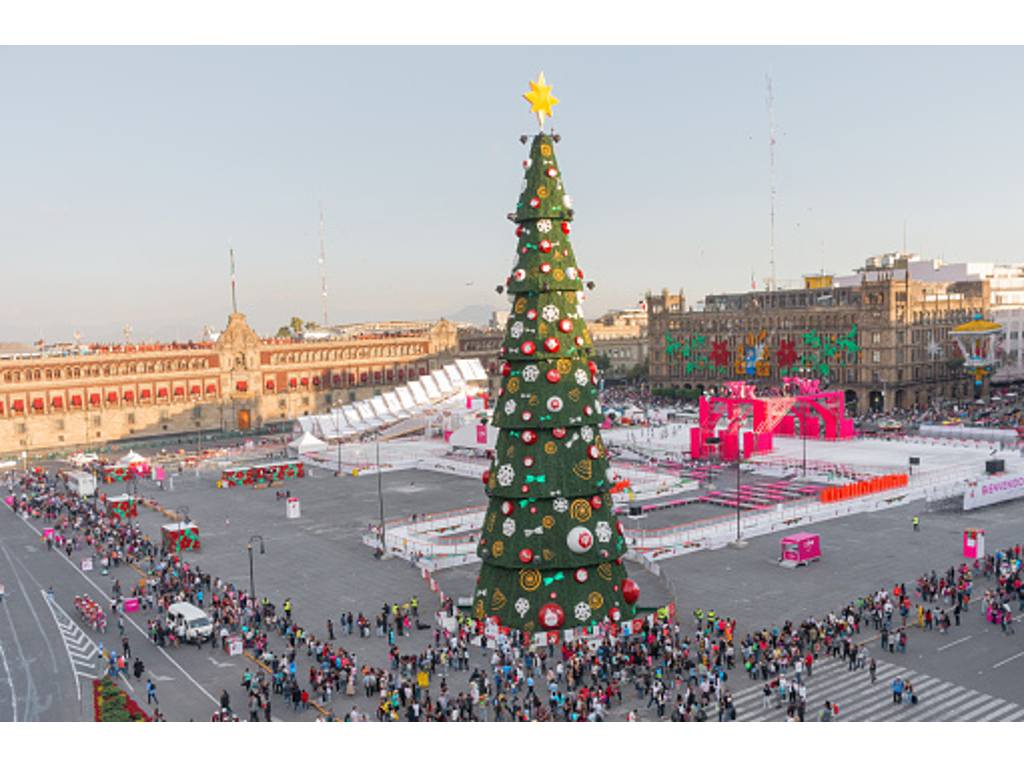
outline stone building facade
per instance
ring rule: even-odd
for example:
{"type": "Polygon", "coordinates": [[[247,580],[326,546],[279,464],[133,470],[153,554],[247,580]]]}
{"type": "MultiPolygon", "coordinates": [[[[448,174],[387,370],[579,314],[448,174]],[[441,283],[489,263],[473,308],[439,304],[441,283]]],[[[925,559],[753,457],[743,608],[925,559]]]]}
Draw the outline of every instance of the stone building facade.
{"type": "Polygon", "coordinates": [[[979,271],[949,269],[938,262],[921,262],[911,255],[893,254],[868,261],[865,267],[846,277],[806,276],[802,288],[706,296],[701,311],[688,308],[683,294],[648,295],[650,348],[649,377],[653,388],[712,389],[729,380],[748,380],[769,389],[781,387],[786,376],[817,377],[830,387],[843,389],[850,409],[857,413],[923,406],[937,398],[963,398],[973,393],[958,352],[948,333],[977,313],[990,313],[997,284],[979,271]]]}
{"type": "Polygon", "coordinates": [[[132,346],[91,350],[87,353],[16,355],[0,360],[0,454],[96,444],[129,437],[208,430],[245,431],[322,410],[338,402],[355,400],[403,383],[453,360],[457,347],[457,328],[443,319],[422,332],[392,332],[325,341],[260,338],[247,323],[243,314],[233,313],[216,342],[185,345],[132,346]]]}

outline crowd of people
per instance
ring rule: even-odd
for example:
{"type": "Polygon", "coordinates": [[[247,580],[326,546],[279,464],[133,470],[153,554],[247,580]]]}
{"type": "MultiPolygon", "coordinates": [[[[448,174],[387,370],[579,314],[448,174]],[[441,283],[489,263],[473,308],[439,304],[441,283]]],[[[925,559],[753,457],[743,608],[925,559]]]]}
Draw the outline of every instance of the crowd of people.
{"type": "MultiPolygon", "coordinates": [[[[416,598],[363,613],[344,612],[326,621],[323,631],[301,625],[290,597],[279,607],[265,596],[259,600],[150,540],[136,524],[114,520],[101,505],[68,492],[59,478],[42,472],[21,475],[9,484],[15,511],[42,519],[54,531],[47,543],[67,554],[89,549],[111,573],[110,616],[117,616],[122,648],[107,654],[112,674],[127,673],[132,654],[121,619],[123,600],[136,597],[147,618],[150,639],[159,646],[187,644],[189,637],[167,619],[167,609],[176,602],[191,602],[208,613],[213,623],[211,646],[219,650],[228,635],[240,635],[251,656],[259,661],[240,678],[242,703],[233,706],[230,692],[223,690],[213,721],[269,721],[275,705],[290,706],[295,713],[317,708],[319,719],[334,719],[333,711],[347,709],[344,720],[419,721],[600,721],[610,718],[653,718],[680,721],[733,720],[737,715],[732,688],[741,667],[749,683],[763,686],[762,707],[785,709],[788,721],[806,720],[807,688],[817,664],[827,657],[846,664],[850,672],[865,671],[873,684],[877,665],[861,635],[866,627],[878,631],[881,652],[906,652],[909,626],[947,632],[970,607],[977,578],[994,581],[982,600],[985,617],[1012,632],[1014,600],[1024,609],[1020,546],[991,554],[975,563],[924,574],[916,580],[916,601],[904,583],[872,592],[819,619],[768,627],[739,637],[735,620],[695,610],[692,632],[667,616],[651,613],[629,630],[534,647],[516,631],[489,636],[483,625],[445,604],[432,623],[423,623],[416,598]],[[386,651],[386,664],[361,661],[357,650],[376,640],[386,651]],[[408,651],[417,635],[427,641],[420,652],[408,651]],[[136,567],[145,577],[126,574],[125,566],[136,567]],[[456,691],[455,674],[468,676],[456,691]],[[369,716],[359,709],[364,699],[369,716]]],[[[840,701],[829,701],[816,716],[827,721],[839,715],[840,701]]],[[[911,679],[900,679],[900,701],[915,695],[911,679]]],[[[135,677],[141,677],[142,662],[135,657],[135,677]]]]}

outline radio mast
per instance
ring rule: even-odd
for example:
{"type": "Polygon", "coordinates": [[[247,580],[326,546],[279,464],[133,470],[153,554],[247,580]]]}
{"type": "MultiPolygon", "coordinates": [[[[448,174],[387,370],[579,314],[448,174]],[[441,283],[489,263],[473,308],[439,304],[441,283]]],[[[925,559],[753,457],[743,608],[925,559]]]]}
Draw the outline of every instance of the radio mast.
{"type": "Polygon", "coordinates": [[[322,326],[326,329],[328,322],[327,296],[328,298],[327,287],[326,265],[325,250],[325,231],[323,206],[321,204],[320,211],[320,252],[318,261],[320,269],[321,291],[322,315],[322,326]]]}
{"type": "Polygon", "coordinates": [[[769,290],[776,290],[775,243],[775,200],[776,196],[775,175],[775,131],[773,107],[774,100],[772,86],[772,81],[770,75],[766,75],[766,104],[768,120],[768,131],[770,202],[769,251],[770,271],[769,290]]]}

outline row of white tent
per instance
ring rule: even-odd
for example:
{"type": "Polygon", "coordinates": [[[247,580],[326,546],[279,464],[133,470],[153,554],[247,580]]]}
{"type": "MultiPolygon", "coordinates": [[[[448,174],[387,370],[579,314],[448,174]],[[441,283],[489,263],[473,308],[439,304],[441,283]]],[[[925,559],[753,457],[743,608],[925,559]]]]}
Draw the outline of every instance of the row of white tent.
{"type": "Polygon", "coordinates": [[[452,405],[485,389],[488,376],[479,359],[458,359],[442,368],[409,381],[404,385],[366,400],[357,401],[332,410],[328,413],[298,417],[298,425],[302,432],[327,441],[342,439],[377,430],[407,418],[422,415],[439,406],[452,405]]]}

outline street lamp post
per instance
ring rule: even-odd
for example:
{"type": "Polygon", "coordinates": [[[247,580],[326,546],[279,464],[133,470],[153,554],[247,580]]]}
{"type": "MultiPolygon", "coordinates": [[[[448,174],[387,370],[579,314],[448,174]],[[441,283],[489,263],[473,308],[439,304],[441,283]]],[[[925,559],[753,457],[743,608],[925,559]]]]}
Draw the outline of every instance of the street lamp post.
{"type": "Polygon", "coordinates": [[[736,470],[737,468],[736,480],[736,543],[739,544],[741,540],[741,522],[740,518],[741,510],[741,460],[742,456],[737,454],[736,470]]]}
{"type": "Polygon", "coordinates": [[[382,556],[387,554],[386,545],[385,528],[384,505],[382,490],[382,479],[380,459],[380,448],[379,431],[375,435],[377,480],[380,518],[380,529],[382,556]]]}
{"type": "Polygon", "coordinates": [[[256,602],[256,594],[254,580],[254,558],[253,543],[259,542],[259,552],[262,556],[266,553],[264,540],[261,535],[251,535],[246,547],[248,552],[249,562],[250,586],[250,594],[254,606],[256,602]]]}

